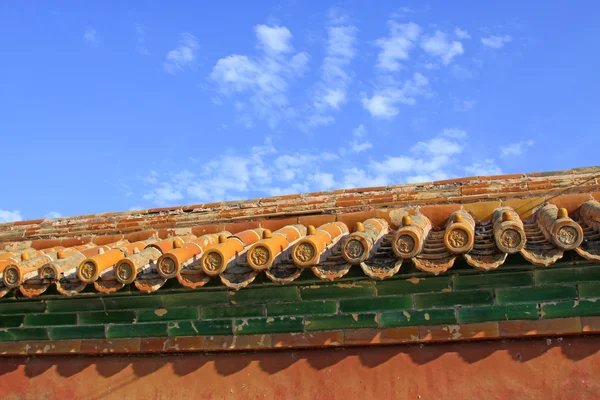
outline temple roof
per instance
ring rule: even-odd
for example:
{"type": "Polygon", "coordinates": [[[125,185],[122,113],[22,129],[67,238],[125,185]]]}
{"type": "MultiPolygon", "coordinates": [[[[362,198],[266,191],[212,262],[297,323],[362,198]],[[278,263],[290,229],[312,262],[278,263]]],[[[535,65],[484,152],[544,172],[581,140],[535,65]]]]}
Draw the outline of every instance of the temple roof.
{"type": "Polygon", "coordinates": [[[554,172],[473,177],[415,184],[340,190],[238,201],[113,213],[105,213],[65,218],[22,221],[0,225],[0,295],[13,291],[28,297],[38,296],[50,287],[67,296],[90,290],[105,293],[117,292],[127,286],[143,292],[155,292],[168,283],[195,290],[213,281],[239,291],[258,278],[281,284],[292,282],[307,270],[323,280],[337,280],[350,273],[364,274],[377,281],[390,278],[401,270],[434,275],[443,274],[459,262],[484,273],[499,268],[510,259],[525,261],[539,267],[550,266],[570,251],[590,261],[600,261],[600,166],[554,172]]]}

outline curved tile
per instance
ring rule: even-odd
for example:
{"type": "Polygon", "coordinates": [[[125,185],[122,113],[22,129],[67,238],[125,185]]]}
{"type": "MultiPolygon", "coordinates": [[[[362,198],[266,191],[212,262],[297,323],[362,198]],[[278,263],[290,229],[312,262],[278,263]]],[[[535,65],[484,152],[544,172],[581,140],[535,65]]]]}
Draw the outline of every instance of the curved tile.
{"type": "Polygon", "coordinates": [[[246,260],[250,267],[257,271],[262,271],[268,269],[275,264],[279,263],[283,260],[289,260],[291,249],[296,242],[306,236],[307,228],[303,225],[297,224],[295,225],[288,225],[274,232],[267,229],[263,231],[263,238],[256,243],[252,245],[246,254],[246,260]]]}
{"type": "Polygon", "coordinates": [[[292,258],[295,264],[302,268],[312,267],[327,260],[333,248],[339,245],[341,240],[349,233],[346,225],[341,222],[334,222],[324,224],[315,229],[312,225],[307,228],[307,236],[298,241],[292,248],[292,258]]]}
{"type": "Polygon", "coordinates": [[[423,215],[419,214],[412,216],[404,215],[401,221],[402,225],[396,232],[392,241],[392,249],[396,256],[402,259],[407,259],[415,257],[423,251],[426,240],[432,227],[429,219],[423,215]]]}
{"type": "Polygon", "coordinates": [[[272,281],[281,284],[289,283],[293,281],[299,277],[302,273],[303,269],[290,262],[285,262],[278,264],[274,265],[265,271],[266,276],[272,281]]]}
{"type": "Polygon", "coordinates": [[[219,243],[212,246],[205,251],[201,257],[200,264],[205,274],[212,277],[216,276],[224,272],[229,265],[234,265],[239,262],[240,254],[249,246],[257,242],[262,238],[263,228],[256,228],[240,232],[227,238],[220,236],[219,243]]]}
{"type": "Polygon", "coordinates": [[[559,209],[556,205],[548,204],[538,210],[535,215],[536,221],[540,229],[548,241],[552,242],[555,246],[564,251],[569,250],[573,250],[579,246],[583,240],[583,232],[581,226],[574,221],[569,217],[566,209],[562,208],[559,209]]]}
{"type": "Polygon", "coordinates": [[[208,234],[186,241],[182,244],[183,239],[177,242],[173,242],[170,249],[165,246],[161,249],[158,249],[164,253],[158,259],[156,263],[158,274],[164,279],[174,278],[179,275],[182,270],[189,270],[200,269],[200,259],[206,249],[217,244],[220,240],[224,242],[229,235],[229,232],[222,232],[218,234],[208,234]]]}
{"type": "Polygon", "coordinates": [[[544,234],[536,223],[528,222],[530,223],[524,223],[524,230],[527,237],[527,241],[520,253],[526,260],[535,265],[542,266],[550,266],[563,257],[564,252],[546,240],[544,234]]]}
{"type": "Polygon", "coordinates": [[[389,225],[383,218],[373,218],[358,223],[355,232],[348,234],[344,240],[341,251],[343,257],[351,264],[356,265],[366,261],[377,248],[389,230],[389,225]]]}

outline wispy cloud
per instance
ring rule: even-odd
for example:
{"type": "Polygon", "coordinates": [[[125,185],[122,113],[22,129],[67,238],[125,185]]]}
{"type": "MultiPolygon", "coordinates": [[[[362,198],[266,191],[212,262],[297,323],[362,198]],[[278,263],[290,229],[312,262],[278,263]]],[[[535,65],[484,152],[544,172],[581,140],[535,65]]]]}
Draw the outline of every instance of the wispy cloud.
{"type": "Polygon", "coordinates": [[[55,218],[63,218],[64,216],[60,213],[56,211],[51,211],[44,215],[44,218],[54,219],[55,218]]]}
{"type": "Polygon", "coordinates": [[[7,210],[0,209],[0,223],[5,223],[19,221],[23,220],[23,218],[21,215],[20,211],[16,210],[11,211],[7,210]]]}
{"type": "Polygon", "coordinates": [[[83,38],[87,45],[93,48],[98,47],[100,44],[100,40],[95,29],[91,27],[87,27],[85,31],[83,37],[83,38]]]}
{"type": "Polygon", "coordinates": [[[355,153],[359,153],[367,150],[372,148],[372,144],[367,138],[367,130],[362,124],[353,130],[352,134],[353,138],[349,144],[350,150],[355,153]]]}
{"type": "Polygon", "coordinates": [[[150,54],[148,48],[146,47],[145,40],[146,35],[144,27],[138,23],[135,23],[134,28],[135,26],[135,31],[137,43],[135,50],[138,54],[143,55],[148,55],[150,54]]]}
{"type": "Polygon", "coordinates": [[[352,25],[330,25],[327,30],[328,36],[326,55],[321,68],[322,72],[322,80],[315,103],[315,106],[319,108],[329,108],[338,109],[346,100],[347,83],[351,80],[347,68],[355,56],[356,27],[352,25]]]}
{"type": "Polygon", "coordinates": [[[468,99],[462,99],[455,97],[454,96],[452,100],[453,102],[453,107],[454,111],[459,112],[467,112],[472,110],[476,104],[477,102],[476,100],[468,99]]]}
{"type": "Polygon", "coordinates": [[[348,86],[352,79],[349,67],[356,54],[356,27],[348,23],[348,17],[330,9],[329,24],[327,28],[327,36],[326,54],[321,67],[321,78],[316,84],[311,98],[314,98],[310,114],[301,125],[309,128],[328,125],[335,121],[332,112],[340,109],[347,101],[348,86]]]}
{"type": "Polygon", "coordinates": [[[400,83],[392,78],[382,80],[382,84],[374,90],[374,94],[370,97],[363,95],[362,100],[362,105],[373,117],[381,119],[390,119],[398,115],[399,111],[399,104],[410,105],[415,105],[417,97],[428,95],[430,91],[429,81],[425,76],[416,71],[410,79],[400,83]]]}
{"type": "Polygon", "coordinates": [[[362,157],[355,163],[352,156],[369,148],[371,144],[366,138],[366,128],[360,124],[352,133],[352,141],[347,149],[340,149],[339,154],[313,149],[306,149],[289,151],[277,149],[271,140],[267,139],[263,144],[235,152],[228,151],[193,166],[169,173],[150,173],[157,178],[144,181],[147,189],[143,200],[160,206],[191,202],[206,202],[232,200],[258,196],[269,196],[341,188],[419,182],[450,178],[466,174],[496,174],[502,172],[493,159],[485,159],[474,164],[461,164],[460,160],[469,159],[465,155],[468,136],[465,130],[454,128],[445,129],[431,138],[410,142],[399,151],[389,149],[375,159],[366,160],[362,157]]]}
{"type": "Polygon", "coordinates": [[[471,35],[465,30],[462,29],[458,27],[456,27],[454,31],[455,35],[460,39],[471,39],[471,35]]]}
{"type": "Polygon", "coordinates": [[[464,167],[463,169],[466,174],[474,176],[485,176],[498,175],[502,174],[502,170],[496,163],[494,159],[485,159],[480,162],[477,162],[469,166],[464,167]]]}
{"type": "Polygon", "coordinates": [[[519,156],[525,153],[529,147],[530,148],[536,143],[532,140],[525,140],[527,141],[522,141],[506,145],[501,147],[501,157],[519,156]]]}
{"type": "Polygon", "coordinates": [[[428,36],[424,36],[421,42],[421,46],[424,51],[429,54],[440,59],[443,65],[447,65],[451,62],[453,58],[464,53],[462,43],[458,41],[453,41],[449,39],[447,34],[438,30],[432,35],[428,36]]]}
{"type": "Polygon", "coordinates": [[[308,54],[301,52],[295,53],[291,44],[292,34],[286,27],[278,26],[257,25],[254,30],[257,38],[257,45],[261,54],[257,57],[235,54],[219,59],[213,68],[209,78],[216,85],[218,93],[223,97],[237,97],[235,104],[236,108],[250,125],[254,118],[266,120],[272,128],[277,125],[280,119],[294,111],[289,108],[287,92],[292,81],[304,73],[309,59],[308,54]]]}
{"type": "Polygon", "coordinates": [[[171,50],[167,53],[165,62],[163,64],[163,68],[167,73],[174,74],[183,69],[192,65],[196,58],[196,53],[199,47],[195,36],[189,33],[182,33],[179,44],[175,49],[171,50]]]}
{"type": "Polygon", "coordinates": [[[480,40],[483,45],[490,48],[497,49],[501,48],[505,45],[512,41],[512,36],[508,35],[503,35],[499,36],[493,35],[491,35],[486,37],[482,37],[480,40]]]}
{"type": "Polygon", "coordinates": [[[390,19],[388,22],[389,30],[389,36],[377,39],[376,44],[380,49],[378,56],[377,67],[383,70],[390,71],[398,71],[401,67],[401,61],[405,61],[409,59],[409,53],[415,46],[421,32],[421,27],[413,22],[402,24],[390,19]]]}

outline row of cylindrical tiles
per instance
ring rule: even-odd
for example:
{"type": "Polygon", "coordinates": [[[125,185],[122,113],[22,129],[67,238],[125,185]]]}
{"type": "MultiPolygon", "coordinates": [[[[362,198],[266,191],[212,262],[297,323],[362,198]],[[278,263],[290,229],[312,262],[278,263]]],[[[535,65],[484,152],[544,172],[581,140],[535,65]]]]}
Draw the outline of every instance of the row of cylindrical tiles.
{"type": "Polygon", "coordinates": [[[460,210],[453,213],[442,231],[434,230],[428,218],[421,214],[402,213],[401,226],[392,230],[385,219],[373,218],[357,223],[353,233],[343,222],[331,222],[320,226],[288,225],[274,232],[261,228],[250,229],[234,234],[223,232],[196,237],[191,235],[160,240],[153,238],[132,243],[125,240],[101,246],[88,244],[67,248],[58,247],[42,250],[27,249],[17,253],[0,253],[0,276],[3,286],[0,295],[17,286],[27,296],[38,295],[54,282],[61,293],[68,295],[81,291],[85,285],[93,283],[100,292],[111,293],[132,282],[141,290],[148,292],[158,289],[167,279],[177,278],[182,285],[191,288],[202,286],[212,277],[220,276],[228,286],[237,287],[233,282],[236,274],[265,271],[271,279],[277,280],[272,270],[281,264],[299,269],[310,268],[323,279],[338,277],[340,273],[329,274],[315,268],[332,264],[361,265],[367,274],[377,279],[386,278],[396,273],[403,260],[412,259],[418,269],[437,274],[451,267],[457,255],[464,255],[471,266],[486,270],[502,265],[507,254],[520,253],[533,264],[549,265],[561,257],[564,250],[575,250],[588,259],[600,261],[600,252],[581,247],[585,238],[600,239],[600,203],[591,200],[582,204],[578,213],[581,224],[570,218],[566,210],[549,204],[538,209],[531,224],[525,225],[517,213],[509,207],[496,208],[490,223],[478,225],[467,211],[460,210]],[[383,255],[395,262],[389,272],[382,268],[369,268],[369,261],[383,255]],[[224,277],[227,270],[231,276],[224,277]]]}

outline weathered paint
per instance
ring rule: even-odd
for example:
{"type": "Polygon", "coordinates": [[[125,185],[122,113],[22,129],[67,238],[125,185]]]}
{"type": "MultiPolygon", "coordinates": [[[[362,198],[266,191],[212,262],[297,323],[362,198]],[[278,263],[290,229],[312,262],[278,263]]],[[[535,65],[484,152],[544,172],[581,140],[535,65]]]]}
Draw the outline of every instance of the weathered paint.
{"type": "Polygon", "coordinates": [[[4,358],[0,364],[0,392],[4,399],[65,399],[75,398],[98,399],[123,398],[129,399],[212,398],[242,398],[377,399],[391,398],[406,399],[469,399],[474,398],[497,399],[597,399],[600,392],[600,340],[596,337],[562,338],[407,346],[369,347],[338,350],[317,350],[241,353],[197,354],[158,356],[46,357],[18,358],[4,358]]]}

